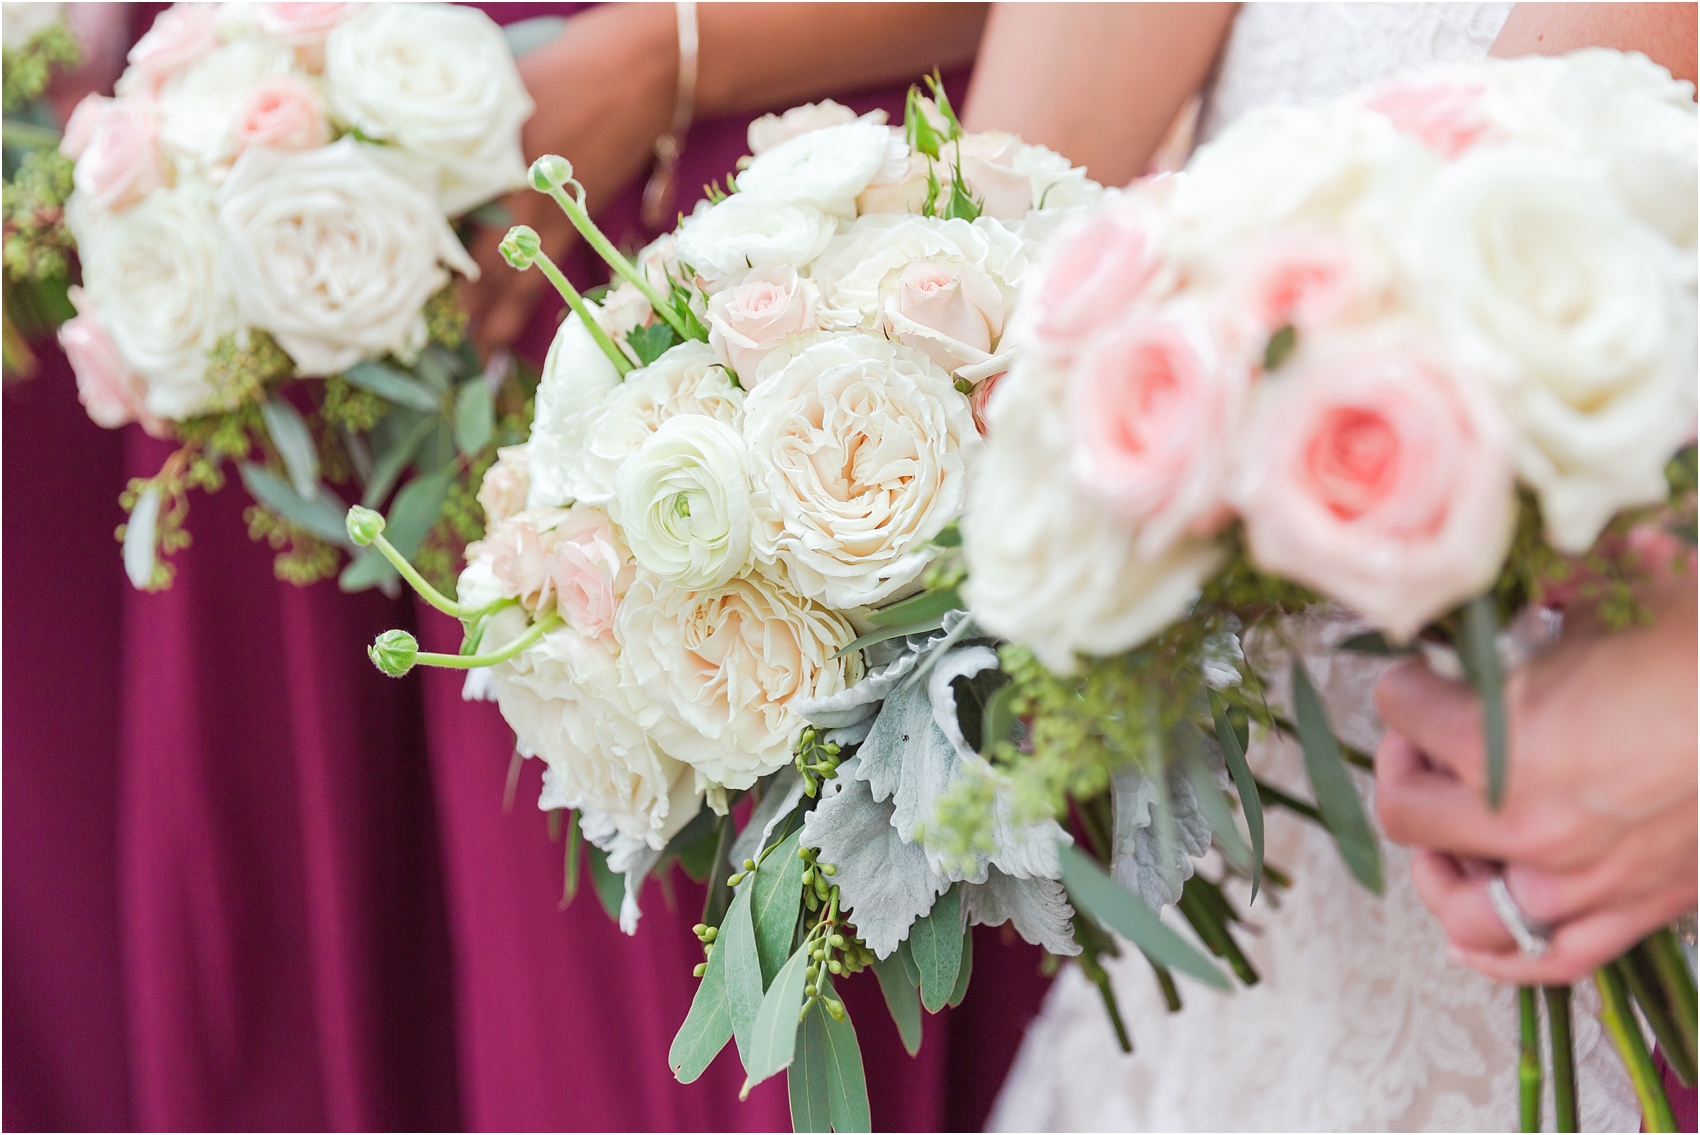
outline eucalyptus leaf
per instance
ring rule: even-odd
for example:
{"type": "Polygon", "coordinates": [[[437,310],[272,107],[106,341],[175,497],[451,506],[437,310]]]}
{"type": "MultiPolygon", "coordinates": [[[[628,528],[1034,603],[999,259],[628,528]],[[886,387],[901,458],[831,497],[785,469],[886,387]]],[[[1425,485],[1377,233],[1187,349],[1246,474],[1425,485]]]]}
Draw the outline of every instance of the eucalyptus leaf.
{"type": "Polygon", "coordinates": [[[867,621],[876,627],[895,627],[941,619],[950,611],[963,609],[962,599],[958,588],[951,587],[921,593],[875,612],[867,617],[867,621]]]}
{"type": "MultiPolygon", "coordinates": [[[[396,496],[386,520],[385,537],[401,556],[411,559],[439,518],[455,471],[452,465],[409,481],[396,496]]],[[[339,579],[339,587],[345,591],[357,591],[397,576],[394,567],[375,549],[368,547],[346,568],[339,579]]]]}
{"type": "Polygon", "coordinates": [[[461,453],[470,455],[481,451],[489,442],[494,430],[494,400],[492,391],[482,378],[473,378],[461,384],[457,397],[454,430],[455,443],[461,453]]]}
{"type": "Polygon", "coordinates": [[[919,989],[921,979],[919,969],[914,960],[909,941],[905,940],[896,952],[904,968],[904,972],[912,987],[919,989]]]}
{"type": "Polygon", "coordinates": [[[867,648],[893,639],[922,634],[938,629],[941,625],[939,617],[907,624],[875,630],[859,637],[846,646],[834,653],[833,658],[844,657],[867,648]]]}
{"type": "Polygon", "coordinates": [[[1115,881],[1098,865],[1071,845],[1059,850],[1065,884],[1070,898],[1076,907],[1137,945],[1159,963],[1225,990],[1232,987],[1226,977],[1197,950],[1161,921],[1151,909],[1115,881]]]}
{"type": "Polygon", "coordinates": [[[1477,597],[1464,606],[1460,658],[1470,680],[1482,702],[1486,755],[1487,798],[1490,807],[1497,810],[1503,802],[1506,778],[1507,732],[1503,679],[1497,647],[1498,621],[1494,598],[1490,594],[1477,597]]]}
{"type": "Polygon", "coordinates": [[[275,512],[285,520],[335,545],[351,551],[358,550],[346,531],[346,506],[327,490],[308,500],[296,493],[289,483],[261,465],[250,462],[238,462],[238,470],[245,488],[254,499],[275,512]]]}
{"type": "Polygon", "coordinates": [[[262,420],[289,476],[290,483],[302,500],[313,501],[319,494],[319,464],[316,446],[308,425],[296,408],[281,397],[275,394],[260,406],[262,420]]]}
{"type": "Polygon", "coordinates": [[[414,370],[427,387],[441,397],[447,395],[453,386],[458,368],[453,356],[434,345],[422,352],[414,365],[414,370]]]}
{"type": "Polygon", "coordinates": [[[803,796],[803,782],[794,763],[788,763],[776,773],[764,779],[761,797],[745,825],[732,844],[730,855],[732,863],[741,865],[745,859],[754,859],[766,844],[769,836],[782,820],[793,811],[803,796]]]}
{"type": "Polygon", "coordinates": [[[1265,850],[1265,837],[1261,798],[1245,757],[1245,739],[1230,719],[1220,699],[1212,692],[1210,702],[1217,738],[1238,793],[1251,842],[1252,868],[1249,904],[1254,901],[1261,885],[1265,850]]]}
{"type": "Polygon", "coordinates": [[[802,897],[802,873],[805,866],[798,854],[799,829],[778,845],[762,860],[753,876],[753,893],[749,907],[759,961],[759,975],[763,989],[773,980],[789,953],[802,897]]]}
{"type": "Polygon", "coordinates": [[[889,1011],[906,1051],[912,1056],[918,1054],[923,1040],[923,1029],[920,1004],[915,984],[909,980],[902,957],[892,956],[884,959],[876,959],[873,967],[889,1011]]]}
{"type": "MultiPolygon", "coordinates": [[[[751,1088],[787,1067],[793,1060],[803,997],[809,946],[805,944],[796,950],[782,968],[763,998],[753,1029],[745,1065],[747,1075],[739,1098],[745,1098],[751,1088]]],[[[817,1005],[810,1012],[822,1012],[817,1005]]]]}
{"type": "Polygon", "coordinates": [[[383,433],[392,435],[392,441],[377,454],[374,469],[366,485],[361,502],[364,507],[375,508],[387,498],[421,445],[437,426],[437,418],[431,416],[417,419],[398,437],[393,437],[393,427],[401,422],[386,418],[383,433]]]}
{"type": "Polygon", "coordinates": [[[725,994],[733,1031],[742,1060],[748,1066],[751,1036],[763,997],[763,978],[751,914],[751,899],[754,889],[753,881],[748,880],[740,886],[718,929],[711,960],[724,953],[724,976],[725,994]]]}
{"type": "Polygon", "coordinates": [[[948,1001],[950,1007],[959,1006],[965,997],[970,983],[973,965],[973,934],[971,926],[964,926],[962,939],[961,954],[955,985],[948,1001]]]}
{"type": "Polygon", "coordinates": [[[822,1022],[827,1014],[811,1011],[797,1027],[796,1050],[793,1062],[787,1070],[787,1087],[793,1132],[830,1132],[832,1128],[830,1103],[828,1095],[828,1047],[825,1027],[822,1022]]]}
{"type": "Polygon", "coordinates": [[[1195,802],[1214,833],[1216,842],[1226,860],[1241,874],[1250,874],[1253,861],[1251,849],[1235,824],[1226,799],[1217,782],[1216,774],[1204,756],[1205,737],[1196,725],[1186,722],[1176,728],[1175,732],[1181,763],[1192,789],[1195,802]]]}
{"type": "MultiPolygon", "coordinates": [[[[832,1128],[839,1132],[871,1132],[871,1116],[864,1069],[856,1033],[847,1008],[842,1022],[818,1008],[809,1015],[820,1019],[825,1043],[828,1105],[832,1128]]],[[[827,993],[836,996],[830,976],[823,978],[827,993]]]]}
{"type": "Polygon", "coordinates": [[[405,372],[376,361],[367,361],[355,365],[341,374],[345,380],[394,404],[427,413],[438,412],[441,407],[440,397],[405,372]]]}
{"type": "Polygon", "coordinates": [[[1373,893],[1382,894],[1383,882],[1379,844],[1353,783],[1340,746],[1329,725],[1322,705],[1300,659],[1295,657],[1292,664],[1292,688],[1296,723],[1307,769],[1324,820],[1352,874],[1373,893]]]}
{"type": "Polygon", "coordinates": [[[936,1013],[946,1006],[954,990],[962,957],[962,921],[959,890],[952,888],[941,895],[927,915],[913,923],[908,938],[911,954],[919,972],[922,1003],[929,1012],[936,1013]]]}
{"type": "Polygon", "coordinates": [[[733,1026],[725,988],[725,957],[717,948],[710,957],[686,1018],[672,1042],[668,1056],[669,1065],[678,1081],[689,1084],[699,1078],[733,1035],[733,1026]]]}

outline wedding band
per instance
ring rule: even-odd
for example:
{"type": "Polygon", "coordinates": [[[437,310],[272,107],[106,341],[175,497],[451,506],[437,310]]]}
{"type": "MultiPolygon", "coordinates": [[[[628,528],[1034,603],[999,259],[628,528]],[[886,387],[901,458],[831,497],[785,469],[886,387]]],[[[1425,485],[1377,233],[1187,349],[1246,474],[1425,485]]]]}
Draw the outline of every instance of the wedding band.
{"type": "Polygon", "coordinates": [[[1488,894],[1497,916],[1516,942],[1520,951],[1524,956],[1534,958],[1542,955],[1549,949],[1551,927],[1530,921],[1515,902],[1502,875],[1495,875],[1489,881],[1488,894]]]}

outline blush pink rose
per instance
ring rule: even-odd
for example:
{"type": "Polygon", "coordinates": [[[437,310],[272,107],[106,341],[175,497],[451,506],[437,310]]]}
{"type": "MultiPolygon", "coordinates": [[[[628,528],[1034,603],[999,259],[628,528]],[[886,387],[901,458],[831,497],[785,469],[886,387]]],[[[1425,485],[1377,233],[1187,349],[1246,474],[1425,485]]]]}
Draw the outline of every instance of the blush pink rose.
{"type": "MultiPolygon", "coordinates": [[[[747,130],[747,142],[752,155],[759,155],[791,139],[813,131],[856,121],[858,116],[853,110],[827,98],[820,102],[790,108],[780,115],[769,113],[753,120],[747,130]]],[[[876,121],[885,122],[885,111],[878,111],[876,121]]]]}
{"type": "Polygon", "coordinates": [[[1140,530],[1135,548],[1146,558],[1157,559],[1184,535],[1203,535],[1223,517],[1221,495],[1232,427],[1239,410],[1246,380],[1223,363],[1197,314],[1173,308],[1133,317],[1095,336],[1076,358],[1070,377],[1069,406],[1074,446],[1070,457],[1076,481],[1090,494],[1140,530]]]}
{"type": "Polygon", "coordinates": [[[1355,610],[1396,639],[1406,640],[1431,620],[1490,586],[1504,562],[1515,516],[1514,433],[1485,382],[1424,353],[1415,334],[1351,339],[1305,348],[1281,376],[1258,384],[1255,412],[1234,445],[1240,463],[1230,485],[1230,500],[1244,521],[1249,554],[1258,567],[1312,587],[1355,610]]]}
{"type": "Polygon", "coordinates": [[[61,152],[76,162],[72,180],[77,190],[89,196],[104,209],[115,210],[125,208],[168,184],[168,171],[158,143],[158,128],[152,105],[125,98],[112,99],[90,94],[74,110],[61,143],[61,152]]]}
{"type": "Polygon", "coordinates": [[[987,410],[992,393],[1006,372],[1001,371],[976,383],[969,394],[969,404],[975,425],[981,436],[987,436],[989,432],[989,420],[987,416],[987,410]]]}
{"type": "Polygon", "coordinates": [[[753,376],[762,359],[790,336],[815,328],[818,291],[812,282],[803,280],[792,266],[771,266],[751,270],[736,284],[717,293],[708,303],[709,342],[722,362],[747,380],[753,376]]]}
{"type": "Polygon", "coordinates": [[[179,3],[157,16],[149,30],[137,41],[127,55],[131,67],[125,78],[127,84],[134,80],[145,94],[155,94],[164,82],[219,46],[218,23],[218,5],[207,3],[179,3]]]}
{"type": "Polygon", "coordinates": [[[165,427],[144,409],[146,386],[144,380],[128,368],[104,330],[90,315],[79,314],[62,325],[58,332],[58,340],[75,373],[79,399],[92,420],[102,428],[114,429],[133,422],[139,422],[148,433],[157,437],[165,434],[165,427]]]}
{"type": "Polygon", "coordinates": [[[299,77],[284,75],[262,79],[251,88],[237,112],[232,127],[234,144],[239,152],[252,146],[286,150],[306,150],[322,145],[328,140],[328,129],[312,86],[299,77]]]}
{"type": "Polygon", "coordinates": [[[1490,123],[1484,105],[1487,84],[1478,80],[1459,81],[1411,78],[1389,81],[1370,94],[1364,104],[1366,108],[1387,117],[1399,131],[1413,136],[1447,159],[1456,158],[1488,134],[1490,123]]]}
{"type": "Polygon", "coordinates": [[[988,274],[973,265],[921,259],[906,265],[884,302],[882,327],[889,336],[928,355],[948,372],[987,363],[1003,331],[1005,303],[1001,288],[988,274]]]}
{"type": "Polygon", "coordinates": [[[256,5],[255,18],[258,29],[266,36],[295,48],[299,60],[314,71],[322,70],[324,59],[324,45],[331,30],[359,6],[351,3],[315,2],[295,3],[264,3],[256,5]]]}
{"type": "Polygon", "coordinates": [[[958,157],[966,189],[981,206],[984,214],[997,218],[1014,220],[1023,218],[1034,207],[1032,177],[1013,165],[1022,145],[1019,137],[1009,134],[988,132],[964,135],[953,148],[944,151],[947,164],[952,157],[958,157]]]}
{"type": "Polygon", "coordinates": [[[1029,311],[1035,344],[1051,353],[1067,357],[1077,342],[1095,330],[1113,321],[1141,297],[1162,266],[1161,248],[1151,220],[1133,212],[1106,211],[1058,236],[1049,250],[1039,283],[1031,298],[1029,311]]]}
{"type": "Polygon", "coordinates": [[[1243,339],[1245,348],[1259,351],[1270,335],[1290,325],[1302,332],[1313,332],[1342,317],[1369,290],[1361,257],[1348,240],[1334,230],[1309,226],[1279,231],[1256,246],[1231,269],[1221,295],[1231,339],[1243,339]]]}
{"type": "Polygon", "coordinates": [[[478,502],[485,512],[487,527],[493,527],[524,509],[530,488],[529,467],[529,451],[525,445],[499,448],[496,462],[485,474],[477,494],[478,502]]]}
{"type": "Polygon", "coordinates": [[[585,637],[612,643],[614,622],[619,603],[635,578],[637,568],[618,549],[608,516],[589,506],[575,505],[555,534],[551,572],[558,611],[573,629],[585,637]]]}

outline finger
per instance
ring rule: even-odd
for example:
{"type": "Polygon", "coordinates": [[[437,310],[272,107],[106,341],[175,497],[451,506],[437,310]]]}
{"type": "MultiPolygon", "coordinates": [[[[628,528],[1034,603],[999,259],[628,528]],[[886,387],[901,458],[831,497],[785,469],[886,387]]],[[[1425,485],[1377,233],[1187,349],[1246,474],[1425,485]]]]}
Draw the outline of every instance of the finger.
{"type": "Polygon", "coordinates": [[[1560,926],[1553,933],[1549,950],[1539,958],[1526,957],[1517,952],[1449,949],[1449,958],[1500,982],[1521,985],[1559,985],[1577,982],[1623,954],[1650,932],[1664,925],[1684,909],[1666,895],[1651,896],[1631,906],[1601,911],[1560,926]]]}
{"type": "Polygon", "coordinates": [[[1376,684],[1375,699],[1379,711],[1388,728],[1406,737],[1435,764],[1451,771],[1463,781],[1479,790],[1485,785],[1480,703],[1468,686],[1435,675],[1421,660],[1409,658],[1389,669],[1376,684]]]}
{"type": "Polygon", "coordinates": [[[1449,943],[1463,950],[1497,952],[1515,947],[1515,940],[1495,912],[1487,891],[1489,875],[1466,876],[1452,856],[1420,850],[1413,859],[1411,871],[1413,883],[1419,897],[1445,929],[1449,943]]]}
{"type": "Polygon", "coordinates": [[[1515,860],[1506,867],[1506,882],[1519,907],[1534,919],[1551,924],[1571,920],[1606,906],[1623,906],[1665,887],[1693,886],[1694,874],[1692,811],[1684,806],[1641,823],[1628,832],[1613,831],[1605,854],[1589,858],[1576,870],[1555,870],[1515,860]]]}
{"type": "Polygon", "coordinates": [[[1504,859],[1510,840],[1504,819],[1488,810],[1478,790],[1444,772],[1435,772],[1408,738],[1390,732],[1378,747],[1375,807],[1384,833],[1397,843],[1453,853],[1473,858],[1504,859]]]}

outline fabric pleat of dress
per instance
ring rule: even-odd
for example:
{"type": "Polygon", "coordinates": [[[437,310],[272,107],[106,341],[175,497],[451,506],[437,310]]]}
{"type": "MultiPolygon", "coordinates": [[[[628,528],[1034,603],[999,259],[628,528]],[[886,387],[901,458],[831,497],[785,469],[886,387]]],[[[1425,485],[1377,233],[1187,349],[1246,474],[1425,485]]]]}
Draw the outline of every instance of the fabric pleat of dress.
{"type": "MultiPolygon", "coordinates": [[[[622,937],[588,891],[561,913],[562,845],[548,841],[531,767],[510,815],[501,806],[513,737],[492,704],[463,702],[454,676],[384,678],[367,661],[364,648],[381,629],[415,626],[414,608],[372,592],[346,596],[328,582],[302,590],[273,578],[271,549],[248,539],[241,484],[192,498],[192,546],[177,555],[172,589],[148,595],[129,588],[113,536],[126,478],[154,474],[171,448],[134,428],[105,432],[87,419],[62,355],[40,343],[41,371],[4,393],[4,1022],[5,1060],[0,1122],[13,1129],[775,1129],[790,1123],[782,1083],[765,1085],[739,1104],[736,1058],[724,1056],[697,1085],[675,1083],[665,1053],[694,993],[695,923],[703,894],[679,875],[671,904],[652,882],[639,935],[622,937]]],[[[873,981],[847,982],[846,1001],[864,1039],[875,1124],[896,1129],[978,1128],[1044,990],[1035,949],[979,931],[975,985],[965,1005],[928,1022],[927,1046],[914,1061],[903,1053],[873,981]]],[[[744,116],[693,130],[679,184],[681,210],[743,153],[744,116]]],[[[615,238],[636,234],[638,184],[606,211],[615,238]]],[[[432,647],[455,649],[457,628],[429,611],[418,627],[432,647]]],[[[556,306],[545,305],[523,346],[539,361],[554,326],[556,306]]],[[[498,21],[572,10],[570,5],[489,5],[498,21]]],[[[841,101],[901,115],[902,89],[841,101]]],[[[136,6],[131,38],[144,32],[163,5],[136,6]]],[[[602,282],[578,262],[581,283],[602,282]]]]}

